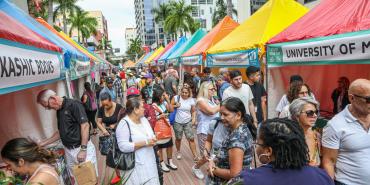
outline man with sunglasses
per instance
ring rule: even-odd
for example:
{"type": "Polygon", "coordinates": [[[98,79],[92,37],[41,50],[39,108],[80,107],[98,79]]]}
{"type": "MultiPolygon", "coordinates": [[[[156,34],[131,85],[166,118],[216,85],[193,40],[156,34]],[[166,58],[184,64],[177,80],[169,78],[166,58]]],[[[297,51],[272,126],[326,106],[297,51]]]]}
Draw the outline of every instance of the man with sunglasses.
{"type": "Polygon", "coordinates": [[[97,173],[97,162],[95,148],[94,144],[90,141],[89,132],[89,124],[87,116],[84,108],[81,102],[70,98],[57,96],[55,92],[48,89],[46,89],[39,92],[37,96],[37,103],[49,110],[52,109],[56,111],[57,119],[57,126],[58,130],[49,138],[39,143],[40,146],[45,146],[53,143],[60,139],[61,139],[64,148],[67,166],[71,171],[73,166],[79,163],[87,161],[91,161],[95,166],[97,173]]]}
{"type": "Polygon", "coordinates": [[[322,166],[335,181],[337,185],[349,185],[353,184],[360,185],[368,185],[370,181],[370,134],[369,130],[370,126],[370,81],[366,79],[357,79],[349,86],[348,97],[351,104],[347,105],[345,109],[339,113],[329,121],[323,131],[322,143],[323,155],[322,166]]]}

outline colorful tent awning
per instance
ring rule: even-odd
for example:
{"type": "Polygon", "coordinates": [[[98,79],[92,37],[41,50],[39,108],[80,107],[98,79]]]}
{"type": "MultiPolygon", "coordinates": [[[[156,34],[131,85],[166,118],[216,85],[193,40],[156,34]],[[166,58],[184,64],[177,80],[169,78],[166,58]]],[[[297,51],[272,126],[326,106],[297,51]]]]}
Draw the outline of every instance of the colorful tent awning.
{"type": "Polygon", "coordinates": [[[214,46],[209,49],[207,53],[213,54],[217,53],[236,52],[257,48],[264,50],[264,44],[271,38],[282,31],[301,17],[308,11],[308,9],[294,0],[270,0],[265,4],[256,12],[242,24],[214,46]]]}
{"type": "Polygon", "coordinates": [[[0,10],[0,61],[1,65],[0,67],[1,71],[0,86],[0,94],[8,93],[45,84],[47,84],[63,78],[63,62],[60,48],[49,41],[47,39],[36,33],[8,15],[2,10],[0,10]]]}
{"type": "Polygon", "coordinates": [[[231,17],[227,16],[221,20],[211,31],[198,42],[186,52],[181,56],[185,57],[190,56],[200,55],[204,54],[207,50],[213,46],[226,36],[237,27],[240,25],[231,18],[231,17]]]}
{"type": "Polygon", "coordinates": [[[200,28],[192,35],[190,39],[185,42],[182,46],[171,54],[168,58],[170,61],[174,59],[176,59],[176,60],[198,42],[204,37],[207,33],[204,29],[200,28]]]}
{"type": "Polygon", "coordinates": [[[164,47],[160,46],[162,47],[160,47],[154,51],[154,52],[148,59],[143,62],[146,64],[150,64],[156,56],[160,54],[164,49],[164,47]]]}
{"type": "Polygon", "coordinates": [[[161,50],[163,51],[152,60],[157,61],[164,53],[165,55],[165,52],[172,48],[175,43],[176,42],[172,41],[168,44],[166,45],[168,46],[165,46],[164,50],[161,50]]]}
{"type": "Polygon", "coordinates": [[[4,1],[0,1],[0,9],[13,18],[19,21],[19,22],[40,35],[41,35],[56,45],[62,48],[63,52],[64,60],[64,64],[65,68],[69,68],[71,58],[72,59],[77,59],[82,61],[86,61],[88,60],[87,56],[82,53],[76,49],[71,45],[64,41],[52,32],[41,25],[31,17],[22,10],[12,3],[7,0],[2,0],[4,1]]]}
{"type": "Polygon", "coordinates": [[[135,67],[135,63],[133,61],[129,60],[125,62],[123,66],[125,68],[130,68],[135,67]]]}
{"type": "Polygon", "coordinates": [[[183,45],[187,40],[188,39],[184,36],[183,36],[181,37],[180,37],[174,45],[173,47],[172,47],[158,59],[158,61],[167,60],[169,56],[183,45]]]}
{"type": "Polygon", "coordinates": [[[313,38],[326,36],[350,32],[354,32],[362,30],[368,30],[370,27],[370,0],[326,0],[328,1],[323,1],[308,13],[282,32],[277,35],[268,42],[271,43],[276,43],[292,41],[313,38]]]}
{"type": "Polygon", "coordinates": [[[137,62],[136,61],[136,66],[143,65],[147,65],[143,62],[147,60],[145,59],[147,59],[152,55],[154,51],[150,51],[152,52],[147,52],[149,53],[145,54],[143,58],[137,62]]]}

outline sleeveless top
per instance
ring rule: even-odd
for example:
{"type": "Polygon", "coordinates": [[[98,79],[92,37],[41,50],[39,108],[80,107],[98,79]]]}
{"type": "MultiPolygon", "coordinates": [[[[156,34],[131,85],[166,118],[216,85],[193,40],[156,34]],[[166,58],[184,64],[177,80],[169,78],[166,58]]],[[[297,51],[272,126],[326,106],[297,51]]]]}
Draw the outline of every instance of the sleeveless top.
{"type": "Polygon", "coordinates": [[[51,165],[41,164],[35,171],[32,175],[27,181],[26,184],[29,184],[33,177],[34,178],[37,174],[41,173],[45,173],[49,175],[50,175],[55,178],[55,179],[59,185],[61,184],[59,180],[59,177],[57,173],[54,168],[55,167],[49,166],[51,165]]]}

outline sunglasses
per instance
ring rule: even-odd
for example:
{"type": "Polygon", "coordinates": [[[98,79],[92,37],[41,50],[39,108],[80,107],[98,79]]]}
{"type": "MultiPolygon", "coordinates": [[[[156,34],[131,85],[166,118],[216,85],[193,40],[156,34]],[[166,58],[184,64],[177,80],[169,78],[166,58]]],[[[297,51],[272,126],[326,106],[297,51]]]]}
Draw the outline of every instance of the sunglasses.
{"type": "Polygon", "coordinates": [[[355,97],[360,98],[365,100],[367,104],[368,103],[369,105],[370,101],[370,96],[368,96],[366,97],[354,94],[353,94],[355,97]]]}
{"type": "Polygon", "coordinates": [[[319,111],[317,110],[313,111],[315,110],[310,110],[306,111],[300,113],[304,113],[308,116],[306,117],[314,117],[314,115],[318,116],[319,115],[319,111]]]}

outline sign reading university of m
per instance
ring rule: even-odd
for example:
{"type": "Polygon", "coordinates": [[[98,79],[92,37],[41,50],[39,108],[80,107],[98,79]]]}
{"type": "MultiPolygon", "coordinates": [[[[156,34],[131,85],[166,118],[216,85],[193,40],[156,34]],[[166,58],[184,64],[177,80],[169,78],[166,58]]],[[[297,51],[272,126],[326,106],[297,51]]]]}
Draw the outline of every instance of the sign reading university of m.
{"type": "Polygon", "coordinates": [[[59,53],[48,51],[28,46],[17,47],[15,43],[13,46],[12,42],[8,42],[0,41],[0,89],[1,89],[19,86],[23,86],[45,81],[61,78],[61,69],[62,65],[61,56],[59,53]]]}

